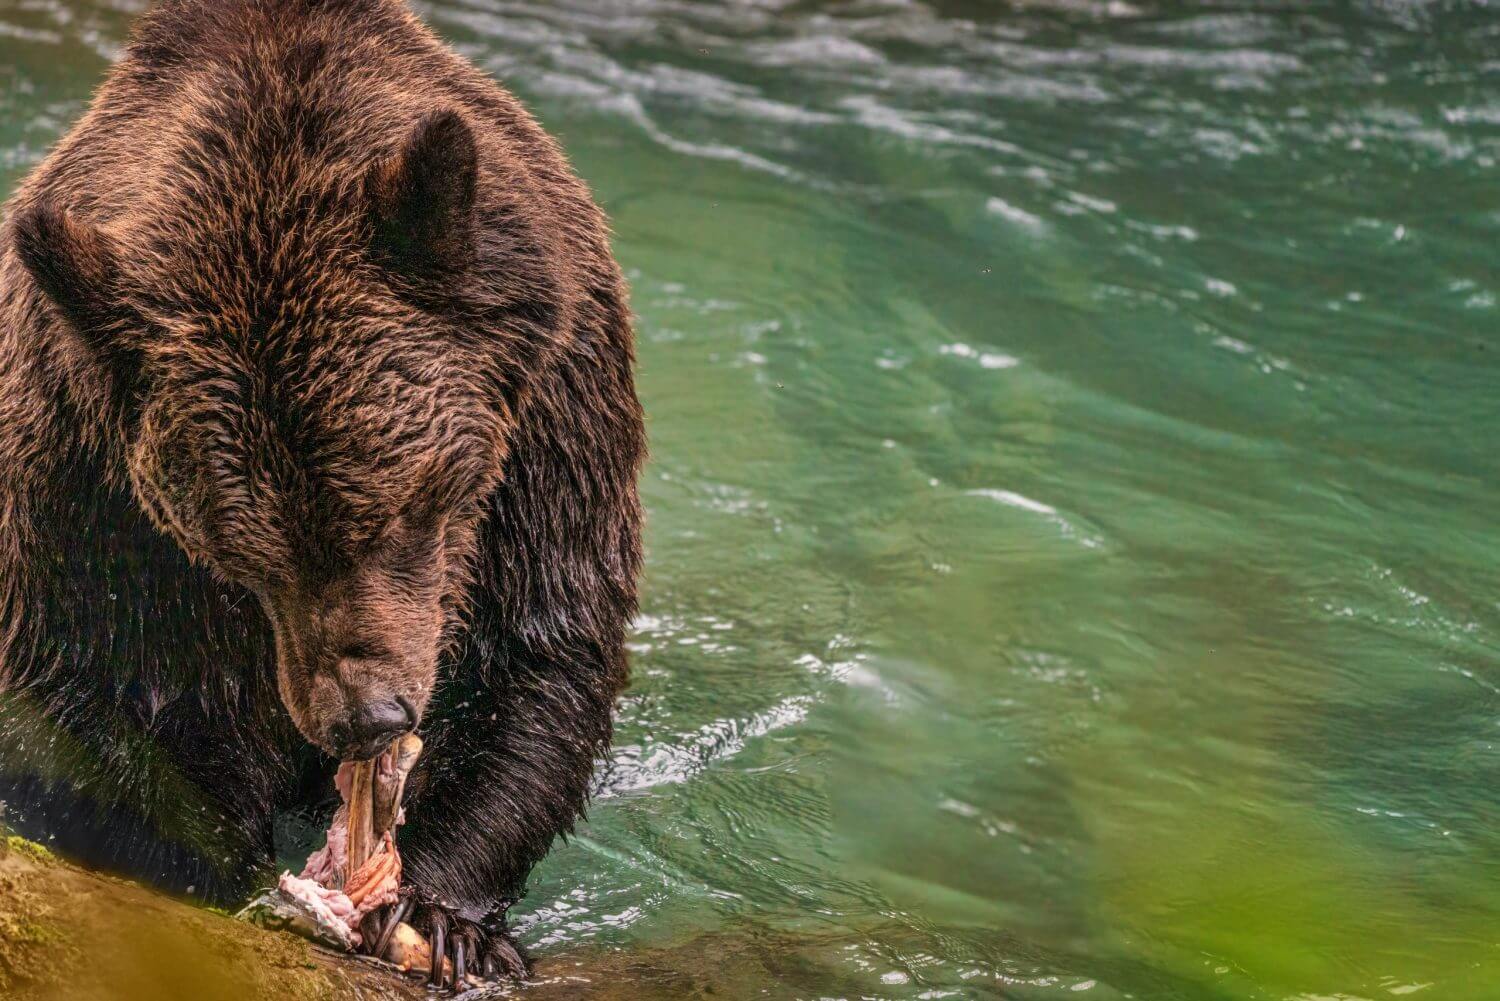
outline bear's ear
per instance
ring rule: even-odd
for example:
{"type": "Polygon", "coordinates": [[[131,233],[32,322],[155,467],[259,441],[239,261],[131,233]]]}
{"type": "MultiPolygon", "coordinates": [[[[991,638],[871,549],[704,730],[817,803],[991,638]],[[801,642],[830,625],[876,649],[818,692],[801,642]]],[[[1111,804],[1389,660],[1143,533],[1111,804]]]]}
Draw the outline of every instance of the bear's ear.
{"type": "Polygon", "coordinates": [[[74,330],[88,353],[110,373],[109,386],[122,412],[129,416],[142,371],[139,332],[140,317],[123,295],[119,264],[120,258],[115,241],[95,227],[80,220],[50,201],[42,200],[22,210],[15,219],[15,244],[22,264],[74,330]]]}
{"type": "Polygon", "coordinates": [[[420,121],[407,137],[397,154],[375,167],[367,183],[373,216],[375,249],[378,255],[399,269],[425,274],[444,273],[462,269],[473,258],[475,237],[475,201],[478,167],[474,134],[458,113],[447,110],[430,114],[420,121]]]}
{"type": "Polygon", "coordinates": [[[75,218],[50,200],[42,200],[22,210],[15,221],[15,241],[20,260],[46,295],[97,349],[125,312],[118,286],[118,257],[112,240],[96,228],[75,218]]]}

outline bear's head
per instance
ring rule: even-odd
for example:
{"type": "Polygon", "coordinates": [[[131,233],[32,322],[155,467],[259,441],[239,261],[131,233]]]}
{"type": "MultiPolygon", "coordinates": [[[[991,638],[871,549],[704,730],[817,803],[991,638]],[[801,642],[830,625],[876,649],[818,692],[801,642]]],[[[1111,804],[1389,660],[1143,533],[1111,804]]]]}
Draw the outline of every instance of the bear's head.
{"type": "Polygon", "coordinates": [[[274,627],[280,695],[306,738],[343,759],[366,758],[419,721],[432,693],[439,658],[464,610],[485,505],[499,483],[515,402],[561,328],[567,306],[544,234],[511,186],[487,177],[474,135],[459,113],[441,110],[398,132],[378,155],[353,148],[312,161],[273,136],[203,130],[172,161],[138,211],[97,225],[42,193],[22,201],[15,222],[16,249],[59,319],[56,356],[83,411],[106,430],[100,437],[142,508],[195,562],[257,594],[274,627]]]}

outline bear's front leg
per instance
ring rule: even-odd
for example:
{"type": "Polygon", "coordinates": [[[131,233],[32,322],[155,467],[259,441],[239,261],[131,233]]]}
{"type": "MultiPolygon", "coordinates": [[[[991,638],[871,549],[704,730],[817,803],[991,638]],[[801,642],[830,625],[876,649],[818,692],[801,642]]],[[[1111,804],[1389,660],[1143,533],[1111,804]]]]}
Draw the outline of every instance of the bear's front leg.
{"type": "Polygon", "coordinates": [[[569,831],[585,806],[595,758],[608,746],[613,701],[624,653],[603,650],[596,644],[576,644],[561,655],[539,656],[508,647],[503,657],[487,665],[461,665],[458,677],[445,688],[442,706],[434,704],[422,729],[427,745],[412,778],[398,839],[403,861],[403,899],[372,920],[370,942],[376,946],[403,919],[427,935],[434,946],[430,982],[461,987],[464,975],[526,977],[527,957],[506,928],[506,910],[524,894],[525,879],[558,834],[569,831]],[[452,978],[444,981],[442,956],[451,963],[452,978]]]}

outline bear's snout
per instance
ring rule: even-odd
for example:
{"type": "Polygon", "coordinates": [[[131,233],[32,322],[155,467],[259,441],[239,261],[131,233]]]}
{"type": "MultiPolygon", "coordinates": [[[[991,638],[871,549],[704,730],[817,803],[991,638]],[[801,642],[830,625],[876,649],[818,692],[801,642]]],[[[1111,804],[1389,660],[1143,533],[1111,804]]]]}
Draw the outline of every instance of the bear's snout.
{"type": "Polygon", "coordinates": [[[435,593],[417,601],[380,600],[393,593],[386,581],[371,578],[356,588],[327,589],[316,598],[300,595],[269,603],[277,644],[277,676],[282,700],[299,730],[309,741],[344,761],[368,760],[401,734],[416,729],[431,695],[440,645],[441,606],[435,593]]]}
{"type": "Polygon", "coordinates": [[[415,730],[420,722],[430,687],[431,667],[409,662],[344,658],[335,665],[303,672],[295,668],[281,673],[287,679],[282,698],[299,729],[311,741],[342,761],[368,760],[385,749],[398,735],[415,730]]]}
{"type": "Polygon", "coordinates": [[[329,727],[329,740],[339,758],[346,761],[360,761],[369,759],[383,751],[398,736],[414,729],[417,722],[416,712],[411,702],[403,696],[397,696],[360,702],[353,705],[346,719],[333,721],[329,727]]]}

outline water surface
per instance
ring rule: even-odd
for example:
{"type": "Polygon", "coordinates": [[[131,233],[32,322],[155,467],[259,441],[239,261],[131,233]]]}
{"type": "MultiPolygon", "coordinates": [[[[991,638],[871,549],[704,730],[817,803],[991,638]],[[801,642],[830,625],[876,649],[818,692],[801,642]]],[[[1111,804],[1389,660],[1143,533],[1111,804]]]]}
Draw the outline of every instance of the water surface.
{"type": "MultiPolygon", "coordinates": [[[[524,97],[565,144],[613,218],[639,317],[641,391],[651,419],[649,571],[616,749],[586,826],[544,863],[517,915],[547,973],[647,996],[1171,999],[1492,998],[1500,995],[1500,533],[1498,526],[1500,18],[1468,3],[1294,4],[759,0],[427,0],[417,9],[444,35],[524,97]]],[[[0,183],[7,191],[78,114],[122,39],[139,0],[11,0],[0,7],[0,183]]]]}

